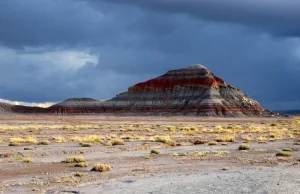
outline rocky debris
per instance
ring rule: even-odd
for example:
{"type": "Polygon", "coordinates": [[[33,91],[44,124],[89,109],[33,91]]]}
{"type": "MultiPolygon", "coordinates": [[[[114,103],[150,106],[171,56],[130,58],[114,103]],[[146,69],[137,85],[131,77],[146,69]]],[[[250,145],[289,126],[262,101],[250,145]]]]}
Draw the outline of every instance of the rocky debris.
{"type": "Polygon", "coordinates": [[[99,101],[89,98],[72,98],[47,108],[26,107],[18,106],[14,106],[10,109],[14,112],[25,113],[45,113],[68,114],[81,114],[104,113],[119,115],[131,115],[176,116],[180,116],[184,115],[189,116],[223,116],[227,117],[238,116],[279,116],[278,114],[264,109],[258,102],[250,98],[239,89],[227,84],[224,80],[216,76],[209,70],[205,67],[201,65],[193,65],[189,67],[176,70],[172,70],[156,78],[143,82],[137,84],[128,88],[127,92],[121,93],[109,100],[105,101],[99,101]]]}

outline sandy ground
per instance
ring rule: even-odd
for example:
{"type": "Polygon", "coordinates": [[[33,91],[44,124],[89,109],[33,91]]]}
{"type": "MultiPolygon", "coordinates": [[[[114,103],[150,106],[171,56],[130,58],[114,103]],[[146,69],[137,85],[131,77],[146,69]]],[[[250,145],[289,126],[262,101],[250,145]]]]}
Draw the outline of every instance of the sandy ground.
{"type": "Polygon", "coordinates": [[[236,194],[263,194],[267,193],[278,194],[284,193],[289,194],[295,194],[300,193],[300,174],[299,167],[284,166],[279,168],[277,167],[237,169],[225,171],[221,171],[217,170],[213,171],[196,172],[191,174],[175,174],[144,178],[140,179],[135,177],[131,178],[124,178],[117,181],[113,181],[99,185],[94,185],[80,188],[73,190],[67,190],[64,192],[94,193],[107,193],[111,194],[118,193],[128,194],[149,193],[159,193],[163,194],[172,193],[184,194],[189,193],[199,193],[208,194],[213,193],[236,194]]]}
{"type": "Polygon", "coordinates": [[[78,116],[74,117],[26,116],[19,115],[12,117],[0,117],[0,136],[3,141],[0,145],[0,192],[7,193],[300,193],[300,132],[300,123],[294,119],[270,119],[250,118],[229,119],[197,118],[122,118],[89,116],[89,117],[78,116]],[[99,136],[103,138],[101,142],[92,142],[90,147],[80,147],[78,137],[99,136]],[[68,157],[83,157],[86,161],[88,166],[84,168],[74,167],[73,163],[62,163],[68,157]],[[111,165],[111,170],[107,172],[96,172],[90,171],[95,163],[105,163],[111,165]],[[34,137],[36,142],[21,143],[16,146],[9,146],[12,138],[21,138],[34,137]],[[275,156],[285,148],[291,149],[291,156],[285,157],[275,156]],[[115,139],[124,139],[124,145],[107,146],[115,139]],[[250,151],[241,151],[237,148],[247,140],[250,151]],[[171,139],[168,143],[156,142],[157,137],[167,137],[171,139]],[[47,139],[50,145],[41,145],[37,143],[47,139]],[[64,142],[57,142],[57,137],[62,137],[68,141],[64,142]],[[233,141],[219,140],[227,137],[234,137],[233,141]],[[29,163],[24,162],[25,157],[30,157],[33,161],[29,163]],[[214,140],[218,139],[217,145],[207,145],[214,140]],[[160,154],[150,154],[150,150],[158,150],[160,154]],[[203,144],[193,144],[197,140],[201,140],[203,144]],[[81,175],[75,177],[75,173],[81,175]]]}

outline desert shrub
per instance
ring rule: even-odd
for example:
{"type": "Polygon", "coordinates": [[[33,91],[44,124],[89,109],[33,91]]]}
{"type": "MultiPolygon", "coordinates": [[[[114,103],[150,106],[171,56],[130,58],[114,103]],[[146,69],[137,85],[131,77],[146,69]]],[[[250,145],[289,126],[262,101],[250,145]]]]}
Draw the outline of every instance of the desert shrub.
{"type": "Polygon", "coordinates": [[[53,139],[58,143],[65,143],[69,141],[64,137],[58,136],[60,137],[54,137],[53,139]]]}
{"type": "Polygon", "coordinates": [[[159,154],[161,153],[157,150],[152,149],[150,152],[152,154],[159,154]]]}
{"type": "Polygon", "coordinates": [[[290,148],[285,148],[281,151],[286,152],[291,152],[294,151],[290,148]]]}
{"type": "Polygon", "coordinates": [[[255,139],[259,142],[266,142],[268,139],[267,138],[262,136],[259,136],[255,139]]]}
{"type": "Polygon", "coordinates": [[[262,144],[267,144],[269,142],[267,141],[260,141],[257,143],[262,144]]]}
{"type": "Polygon", "coordinates": [[[279,126],[275,123],[270,124],[271,127],[275,127],[279,126]]]}
{"type": "Polygon", "coordinates": [[[111,142],[113,146],[118,145],[124,145],[124,140],[122,139],[115,139],[111,140],[111,142]]]}
{"type": "Polygon", "coordinates": [[[215,141],[220,142],[235,142],[235,136],[225,136],[217,138],[216,137],[215,141]]]}
{"type": "Polygon", "coordinates": [[[181,146],[179,144],[174,141],[169,141],[167,144],[170,146],[174,147],[177,146],[181,146]]]}
{"type": "Polygon", "coordinates": [[[12,142],[11,142],[7,145],[10,146],[20,146],[20,143],[12,142]]]}
{"type": "Polygon", "coordinates": [[[172,132],[176,132],[176,127],[174,126],[167,126],[165,130],[168,131],[172,132]]]}
{"type": "Polygon", "coordinates": [[[12,143],[37,143],[37,139],[35,137],[29,136],[27,137],[22,138],[18,137],[14,137],[9,139],[9,142],[12,143]]]}
{"type": "Polygon", "coordinates": [[[15,155],[15,159],[19,161],[19,160],[23,160],[24,157],[21,155],[15,155]]]}
{"type": "Polygon", "coordinates": [[[110,141],[109,140],[106,144],[106,146],[112,146],[112,142],[110,141]]]}
{"type": "Polygon", "coordinates": [[[168,136],[159,136],[161,137],[156,137],[155,141],[157,142],[166,143],[170,142],[171,140],[172,139],[168,136]]]}
{"type": "Polygon", "coordinates": [[[83,177],[84,176],[83,173],[77,172],[73,174],[73,176],[78,177],[83,177]]]}
{"type": "Polygon", "coordinates": [[[209,142],[208,143],[209,146],[211,146],[219,144],[215,141],[211,141],[209,142]]]}
{"type": "Polygon", "coordinates": [[[77,163],[73,166],[78,167],[84,168],[88,167],[88,164],[86,162],[81,162],[77,163]]]}
{"type": "Polygon", "coordinates": [[[206,142],[202,140],[195,140],[193,143],[194,145],[205,144],[206,142]]]}
{"type": "Polygon", "coordinates": [[[252,139],[251,137],[245,137],[241,139],[244,140],[244,143],[250,142],[252,139]]]}
{"type": "Polygon", "coordinates": [[[50,141],[48,140],[43,140],[39,142],[38,145],[49,145],[50,143],[50,141]]]}
{"type": "Polygon", "coordinates": [[[276,156],[288,157],[292,156],[292,152],[281,151],[277,153],[276,152],[276,156]]]}
{"type": "Polygon", "coordinates": [[[89,143],[84,143],[80,142],[79,145],[82,147],[91,147],[93,145],[89,143]]]}
{"type": "Polygon", "coordinates": [[[196,152],[196,154],[202,157],[208,156],[207,155],[211,152],[207,151],[198,151],[200,152],[196,152]]]}
{"type": "Polygon", "coordinates": [[[102,136],[94,135],[87,135],[83,137],[79,136],[73,136],[67,139],[69,139],[69,141],[77,142],[90,143],[102,143],[103,138],[102,136]]]}
{"type": "Polygon", "coordinates": [[[0,154],[0,158],[11,158],[15,156],[13,153],[6,153],[4,154],[0,154]]]}
{"type": "Polygon", "coordinates": [[[31,147],[25,147],[24,150],[33,150],[35,148],[31,147]]]}
{"type": "Polygon", "coordinates": [[[70,158],[66,158],[65,161],[62,162],[69,163],[76,163],[85,162],[85,159],[82,157],[68,157],[70,158]]]}
{"type": "Polygon", "coordinates": [[[111,170],[111,166],[108,164],[104,164],[98,163],[94,165],[94,166],[91,170],[91,171],[106,172],[107,172],[111,170]]]}
{"type": "Polygon", "coordinates": [[[29,156],[23,158],[23,162],[28,163],[32,163],[32,158],[29,156]]]}
{"type": "Polygon", "coordinates": [[[241,150],[249,150],[252,148],[250,146],[245,144],[241,144],[238,149],[241,150]]]}

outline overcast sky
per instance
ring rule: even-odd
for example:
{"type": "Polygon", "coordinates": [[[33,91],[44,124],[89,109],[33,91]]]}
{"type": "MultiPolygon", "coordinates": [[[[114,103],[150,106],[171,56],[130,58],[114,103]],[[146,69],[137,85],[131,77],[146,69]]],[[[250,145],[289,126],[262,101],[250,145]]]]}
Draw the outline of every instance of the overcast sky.
{"type": "Polygon", "coordinates": [[[239,88],[251,97],[259,101],[265,108],[274,109],[295,109],[300,108],[300,1],[294,0],[150,0],[0,0],[0,98],[16,101],[37,102],[56,102],[72,97],[89,97],[99,99],[107,99],[127,90],[131,85],[160,75],[171,69],[183,68],[192,64],[201,64],[205,66],[228,83],[239,88]]]}

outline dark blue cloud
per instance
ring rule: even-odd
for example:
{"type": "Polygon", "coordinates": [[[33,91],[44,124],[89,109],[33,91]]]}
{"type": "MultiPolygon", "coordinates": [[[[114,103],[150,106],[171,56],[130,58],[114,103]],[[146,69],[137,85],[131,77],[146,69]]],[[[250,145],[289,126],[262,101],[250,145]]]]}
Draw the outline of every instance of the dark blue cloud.
{"type": "MultiPolygon", "coordinates": [[[[244,1],[236,0],[192,0],[163,0],[165,1],[157,0],[103,0],[108,2],[126,5],[126,4],[136,6],[158,12],[181,13],[189,15],[197,18],[220,22],[238,23],[260,28],[268,31],[275,35],[288,36],[300,36],[300,31],[299,22],[300,18],[300,14],[299,10],[300,4],[299,0],[289,0],[285,1],[279,0],[242,0],[244,1]]],[[[97,0],[88,0],[93,3],[97,3],[97,0]]]]}
{"type": "Polygon", "coordinates": [[[218,1],[168,0],[164,1],[120,0],[98,1],[94,0],[29,0],[25,1],[13,0],[0,1],[0,98],[23,101],[57,101],[72,97],[90,97],[100,99],[106,99],[126,90],[130,85],[162,74],[171,69],[181,68],[196,63],[201,63],[209,68],[217,75],[225,79],[229,84],[239,87],[246,93],[259,101],[268,108],[276,109],[291,108],[296,108],[300,106],[300,88],[296,86],[299,81],[300,44],[298,36],[298,19],[299,13],[295,10],[299,2],[291,0],[283,4],[279,1],[266,2],[250,1],[218,1]]]}

